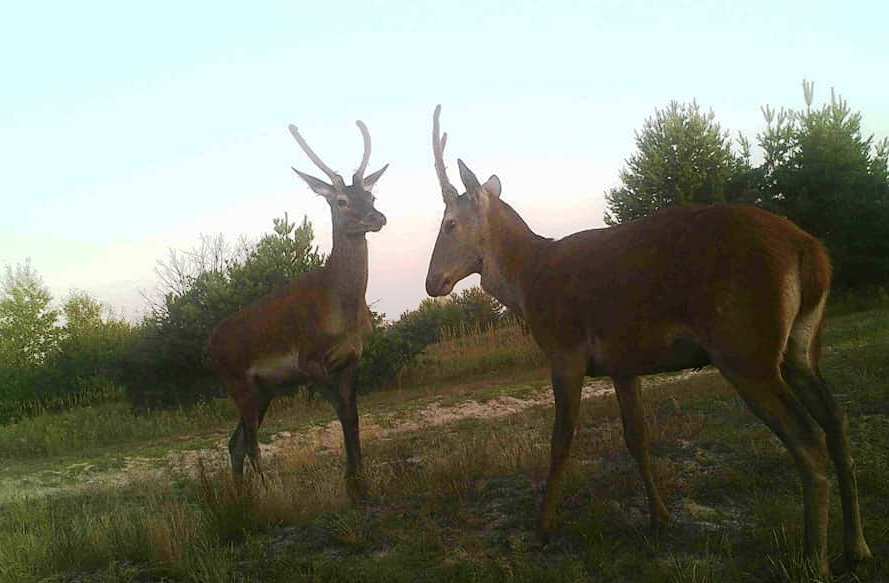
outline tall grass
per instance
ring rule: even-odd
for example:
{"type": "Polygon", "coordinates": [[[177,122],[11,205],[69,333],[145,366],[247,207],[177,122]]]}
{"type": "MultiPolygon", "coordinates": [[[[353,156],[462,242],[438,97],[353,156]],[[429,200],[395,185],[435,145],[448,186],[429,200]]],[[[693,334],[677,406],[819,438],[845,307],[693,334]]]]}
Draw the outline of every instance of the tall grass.
{"type": "MultiPolygon", "coordinates": [[[[237,413],[227,399],[212,399],[192,406],[137,414],[125,401],[119,388],[112,384],[97,384],[88,391],[47,400],[17,403],[12,416],[17,421],[0,426],[0,458],[22,459],[57,456],[99,448],[144,442],[178,436],[230,431],[237,419],[237,413]]],[[[406,390],[516,369],[534,369],[544,365],[543,355],[517,322],[511,320],[489,329],[446,330],[442,341],[429,347],[415,362],[402,371],[395,388],[406,390]]],[[[279,420],[290,425],[319,415],[332,414],[324,400],[310,400],[303,392],[293,396],[277,398],[274,402],[267,427],[279,420]]]]}
{"type": "Polygon", "coordinates": [[[124,397],[123,390],[120,386],[105,378],[99,376],[86,380],[79,391],[37,398],[18,400],[0,400],[0,423],[15,421],[45,414],[74,409],[87,406],[119,401],[124,397]]]}
{"type": "MultiPolygon", "coordinates": [[[[563,526],[547,548],[533,544],[534,512],[548,464],[552,409],[545,406],[494,420],[473,420],[365,441],[366,471],[371,497],[366,506],[350,507],[343,485],[341,457],[319,453],[310,444],[296,445],[268,462],[265,480],[236,485],[225,471],[200,468],[198,478],[177,484],[148,482],[59,498],[8,502],[0,511],[0,581],[35,581],[64,575],[78,580],[169,579],[188,581],[275,581],[318,580],[411,581],[416,579],[466,581],[602,580],[647,582],[664,581],[812,581],[798,558],[801,502],[792,462],[768,430],[746,411],[727,384],[713,374],[698,374],[682,381],[663,381],[645,390],[645,410],[656,455],[655,474],[663,497],[674,510],[690,496],[728,515],[718,535],[677,511],[678,523],[666,537],[654,537],[645,530],[644,500],[635,464],[624,448],[615,398],[592,399],[584,403],[561,507],[563,526]]],[[[859,403],[850,409],[850,433],[859,467],[863,512],[875,555],[886,554],[886,494],[887,372],[887,311],[837,319],[829,328],[824,373],[859,403]]],[[[875,581],[889,574],[878,560],[870,568],[875,581]]],[[[837,512],[833,512],[832,549],[841,529],[837,512]]]]}
{"type": "Polygon", "coordinates": [[[533,369],[546,366],[546,359],[530,335],[515,319],[507,319],[503,323],[484,329],[444,329],[441,341],[428,347],[420,356],[400,373],[397,383],[399,387],[441,383],[469,377],[501,372],[517,368],[533,369]]]}
{"type": "MultiPolygon", "coordinates": [[[[238,417],[236,409],[228,399],[213,399],[185,408],[153,411],[143,414],[135,412],[127,402],[120,400],[75,408],[60,412],[48,412],[5,425],[0,426],[0,459],[31,459],[73,454],[83,455],[105,448],[118,448],[173,439],[185,446],[196,447],[195,438],[225,435],[235,427],[238,417]]],[[[330,414],[332,410],[327,403],[303,392],[278,398],[270,411],[266,427],[304,422],[330,414]]]]}
{"type": "Polygon", "coordinates": [[[216,400],[199,404],[189,409],[159,411],[144,415],[135,414],[129,404],[121,401],[74,408],[60,412],[52,412],[25,418],[15,423],[0,426],[0,458],[35,458],[62,455],[74,452],[81,453],[97,448],[130,444],[134,442],[192,434],[217,428],[225,424],[233,425],[236,416],[232,407],[222,400],[216,400]]]}
{"type": "MultiPolygon", "coordinates": [[[[200,467],[196,481],[190,481],[178,492],[170,484],[142,483],[117,491],[98,491],[72,497],[8,502],[0,514],[0,581],[36,581],[59,573],[107,571],[122,561],[139,564],[140,572],[198,581],[230,580],[235,564],[234,545],[245,543],[253,536],[286,525],[300,525],[331,543],[359,548],[370,540],[365,513],[351,509],[343,485],[341,460],[306,448],[296,448],[268,467],[264,481],[233,482],[229,473],[200,467]]],[[[421,437],[421,443],[381,442],[367,448],[374,461],[367,469],[367,478],[377,504],[396,504],[410,497],[464,497],[473,491],[483,477],[518,471],[542,475],[546,463],[545,422],[530,415],[522,424],[533,423],[537,429],[520,439],[486,425],[467,426],[465,434],[432,434],[421,437]]]]}

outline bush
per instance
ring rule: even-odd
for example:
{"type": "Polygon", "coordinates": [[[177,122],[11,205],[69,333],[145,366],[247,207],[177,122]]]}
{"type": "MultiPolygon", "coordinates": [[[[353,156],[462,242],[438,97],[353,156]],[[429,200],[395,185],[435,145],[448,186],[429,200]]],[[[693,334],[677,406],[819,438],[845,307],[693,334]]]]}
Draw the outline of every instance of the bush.
{"type": "Polygon", "coordinates": [[[2,339],[0,350],[0,422],[15,420],[48,410],[56,410],[93,402],[120,393],[115,384],[120,380],[122,359],[133,337],[133,328],[125,321],[102,314],[108,311],[97,301],[83,292],[73,292],[63,307],[65,326],[58,326],[59,312],[50,307],[52,299],[34,270],[27,263],[15,270],[7,269],[3,298],[0,304],[0,335],[2,339]]]}
{"type": "Polygon", "coordinates": [[[436,300],[428,298],[421,301],[417,309],[404,312],[396,323],[385,324],[381,315],[375,318],[375,328],[363,354],[358,373],[358,386],[360,390],[367,391],[390,385],[404,367],[413,362],[429,345],[440,341],[445,334],[453,337],[494,327],[503,316],[504,310],[498,301],[478,287],[465,289],[461,294],[452,294],[448,298],[436,300]]]}

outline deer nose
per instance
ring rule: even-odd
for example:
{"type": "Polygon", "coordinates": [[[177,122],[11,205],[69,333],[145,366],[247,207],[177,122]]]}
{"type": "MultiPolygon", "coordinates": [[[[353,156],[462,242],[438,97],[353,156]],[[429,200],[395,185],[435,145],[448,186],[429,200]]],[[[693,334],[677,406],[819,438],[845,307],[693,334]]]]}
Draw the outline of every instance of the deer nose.
{"type": "Polygon", "coordinates": [[[427,276],[426,283],[426,289],[428,296],[435,297],[446,295],[451,287],[451,283],[449,279],[441,274],[430,274],[427,276]]]}
{"type": "Polygon", "coordinates": [[[361,221],[370,228],[375,231],[379,231],[382,227],[386,225],[387,221],[386,217],[380,211],[373,210],[365,216],[365,218],[361,221]]]}

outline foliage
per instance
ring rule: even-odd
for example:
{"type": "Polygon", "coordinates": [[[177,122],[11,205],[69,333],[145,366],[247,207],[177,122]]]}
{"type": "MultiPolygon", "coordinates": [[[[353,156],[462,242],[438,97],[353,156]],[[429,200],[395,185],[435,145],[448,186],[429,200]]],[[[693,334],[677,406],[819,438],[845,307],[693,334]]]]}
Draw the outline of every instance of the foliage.
{"type": "Polygon", "coordinates": [[[463,290],[460,294],[451,294],[451,300],[459,311],[460,325],[463,330],[473,331],[490,329],[498,324],[504,315],[504,307],[498,300],[477,286],[463,290]]]}
{"type": "Polygon", "coordinates": [[[62,308],[65,326],[57,326],[59,311],[49,308],[52,298],[30,266],[19,269],[6,303],[17,316],[6,321],[16,323],[19,334],[4,335],[17,350],[10,352],[4,351],[0,367],[0,421],[14,420],[52,410],[66,409],[115,398],[120,394],[115,382],[120,378],[122,358],[133,338],[133,327],[124,320],[103,315],[107,310],[96,300],[84,292],[73,292],[62,308]]]}
{"type": "Polygon", "coordinates": [[[119,382],[123,374],[122,365],[124,357],[135,339],[135,328],[128,322],[115,316],[97,300],[83,292],[72,292],[63,307],[66,323],[62,329],[58,349],[46,366],[45,374],[47,381],[43,396],[56,395],[80,395],[84,397],[97,391],[102,392],[108,384],[119,382]]]}
{"type": "Polygon", "coordinates": [[[637,152],[630,157],[621,173],[622,185],[605,193],[608,206],[605,222],[614,224],[647,216],[666,206],[695,203],[748,202],[785,216],[826,243],[835,267],[834,287],[841,289],[885,286],[889,281],[889,140],[863,134],[860,113],[852,111],[846,101],[832,92],[830,102],[813,108],[814,84],[804,81],[805,110],[762,108],[767,126],[756,137],[763,154],[763,163],[755,168],[750,165],[750,145],[742,135],[738,137],[739,154],[734,154],[729,136],[716,122],[712,112],[704,114],[696,103],[684,104],[673,102],[645,121],[642,130],[636,133],[637,152]]]}
{"type": "Polygon", "coordinates": [[[28,261],[13,268],[7,266],[0,286],[0,420],[8,417],[11,405],[34,397],[34,389],[42,380],[42,365],[57,351],[60,334],[57,324],[59,313],[51,307],[51,295],[39,276],[28,261]]]}
{"type": "Polygon", "coordinates": [[[803,81],[806,109],[798,111],[762,107],[767,127],[757,136],[765,158],[760,171],[758,203],[766,208],[787,216],[803,228],[822,239],[830,250],[835,266],[835,282],[840,288],[887,284],[889,278],[889,140],[875,141],[873,136],[864,136],[861,127],[861,114],[851,110],[846,101],[832,91],[829,103],[813,108],[813,84],[803,81]]]}
{"type": "Polygon", "coordinates": [[[637,152],[626,160],[626,167],[619,173],[623,185],[606,192],[608,211],[605,216],[606,223],[612,225],[647,216],[667,206],[700,203],[706,204],[738,200],[744,195],[750,179],[750,146],[743,137],[739,137],[740,154],[736,154],[732,148],[732,140],[716,121],[713,111],[705,113],[696,102],[684,103],[671,101],[665,109],[656,109],[654,115],[645,121],[641,130],[636,132],[637,152]]]}
{"type": "Polygon", "coordinates": [[[489,329],[498,323],[503,313],[503,307],[497,300],[478,287],[473,287],[451,295],[443,300],[427,298],[421,301],[417,309],[404,312],[396,323],[386,324],[380,314],[375,319],[375,329],[364,351],[358,374],[358,387],[365,391],[385,386],[394,381],[402,369],[410,363],[430,345],[440,340],[444,334],[460,335],[468,331],[476,332],[489,329]]]}
{"type": "Polygon", "coordinates": [[[313,245],[313,229],[306,217],[298,227],[285,216],[274,220],[274,229],[253,246],[244,242],[232,250],[221,238],[203,239],[199,248],[180,254],[172,252],[169,260],[158,267],[158,274],[165,287],[162,300],[156,302],[151,313],[140,326],[139,339],[127,354],[125,383],[128,397],[140,408],[188,403],[219,393],[218,383],[210,373],[206,356],[206,344],[213,327],[226,317],[249,305],[300,274],[320,266],[323,259],[313,245]]]}
{"type": "Polygon", "coordinates": [[[50,305],[52,299],[48,290],[35,270],[27,261],[14,269],[7,266],[0,286],[0,357],[5,365],[28,367],[40,365],[56,348],[60,332],[56,326],[59,314],[50,305]]]}
{"type": "MultiPolygon", "coordinates": [[[[295,439],[284,455],[266,457],[266,478],[235,485],[226,467],[215,470],[213,464],[165,468],[169,459],[188,460],[190,455],[170,455],[168,448],[209,448],[233,420],[234,409],[177,411],[161,450],[152,431],[130,435],[126,425],[174,417],[166,411],[136,418],[124,409],[93,414],[79,422],[58,414],[32,433],[50,430],[49,422],[60,421],[53,437],[57,459],[4,459],[5,470],[27,485],[27,497],[5,490],[0,521],[0,581],[119,581],[124,580],[243,581],[412,581],[421,580],[476,581],[807,581],[799,556],[803,532],[799,483],[792,461],[765,425],[755,422],[730,385],[712,373],[654,377],[646,392],[645,416],[656,455],[656,481],[682,526],[661,537],[649,537],[641,527],[639,474],[621,436],[618,405],[613,395],[584,399],[561,507],[558,548],[534,544],[534,511],[549,460],[552,410],[541,382],[484,389],[469,396],[464,382],[422,395],[380,393],[362,401],[372,420],[386,431],[365,434],[365,469],[374,505],[351,506],[343,487],[341,455],[336,451],[320,452],[312,440],[295,439]],[[73,425],[82,432],[102,423],[115,424],[126,446],[100,450],[102,457],[72,458],[66,439],[73,425]],[[509,414],[449,421],[429,414],[445,411],[474,415],[477,407],[509,414]],[[130,466],[123,474],[109,468],[109,460],[130,466]],[[180,467],[195,468],[196,476],[179,473],[180,467]],[[470,550],[454,561],[454,548],[470,550]],[[93,484],[82,491],[84,476],[93,484]]],[[[889,459],[885,436],[889,428],[889,360],[889,313],[885,310],[829,320],[826,330],[825,377],[843,393],[867,536],[877,557],[885,555],[889,459]]],[[[306,435],[336,419],[329,406],[317,406],[318,417],[299,416],[302,401],[285,410],[272,406],[269,421],[278,429],[306,435]]],[[[836,575],[836,582],[886,581],[889,565],[878,558],[836,575]]],[[[20,435],[10,431],[0,441],[12,450],[20,435]]],[[[841,513],[834,512],[831,533],[841,535],[841,513]]],[[[841,551],[841,536],[831,537],[831,551],[841,551]]]]}
{"type": "Polygon", "coordinates": [[[376,316],[374,331],[369,339],[360,362],[357,381],[360,390],[365,391],[376,389],[391,383],[400,371],[429,345],[439,338],[445,322],[457,320],[456,310],[447,304],[428,298],[423,300],[417,309],[404,312],[396,323],[385,323],[381,314],[376,316]]]}
{"type": "Polygon", "coordinates": [[[484,375],[498,374],[498,379],[511,374],[520,379],[548,365],[548,360],[534,340],[523,327],[521,321],[511,317],[505,317],[494,327],[473,333],[454,335],[446,331],[441,340],[429,346],[398,375],[398,386],[426,386],[449,382],[470,382],[484,375]]]}

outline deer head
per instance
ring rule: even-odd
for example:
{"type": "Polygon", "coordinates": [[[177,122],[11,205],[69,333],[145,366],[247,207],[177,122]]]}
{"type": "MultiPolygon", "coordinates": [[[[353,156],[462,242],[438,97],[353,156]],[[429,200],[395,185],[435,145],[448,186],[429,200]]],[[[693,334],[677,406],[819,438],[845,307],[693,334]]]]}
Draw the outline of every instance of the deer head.
{"type": "Polygon", "coordinates": [[[482,185],[475,175],[462,161],[458,160],[459,172],[466,191],[462,194],[449,182],[443,156],[447,140],[447,133],[440,135],[439,118],[441,106],[437,105],[433,117],[433,150],[436,170],[441,187],[445,210],[431,259],[426,281],[426,289],[430,297],[448,295],[456,283],[473,273],[481,273],[485,244],[489,228],[487,213],[500,196],[501,185],[497,176],[493,175],[482,185]]]}
{"type": "Polygon", "coordinates": [[[315,193],[325,198],[331,209],[334,227],[349,236],[362,236],[368,232],[378,232],[386,223],[386,217],[374,207],[375,198],[371,192],[376,183],[388,167],[388,164],[365,178],[364,174],[369,160],[371,149],[371,139],[366,125],[360,120],[356,122],[362,134],[364,146],[364,152],[360,165],[353,175],[351,185],[346,186],[342,177],[327,166],[309,146],[294,125],[289,125],[289,130],[302,149],[313,163],[328,176],[331,182],[329,183],[293,168],[296,173],[304,180],[315,193]]]}

